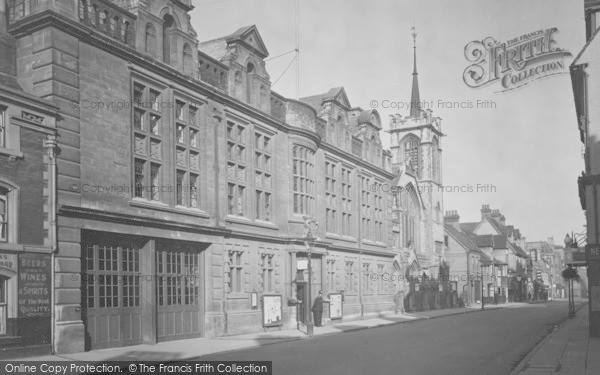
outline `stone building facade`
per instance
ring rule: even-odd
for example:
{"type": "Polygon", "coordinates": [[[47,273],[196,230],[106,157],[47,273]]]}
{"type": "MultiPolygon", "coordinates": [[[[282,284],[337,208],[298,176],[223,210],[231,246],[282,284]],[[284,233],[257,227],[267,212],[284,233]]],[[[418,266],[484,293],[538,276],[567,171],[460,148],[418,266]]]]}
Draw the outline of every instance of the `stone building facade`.
{"type": "Polygon", "coordinates": [[[42,354],[50,352],[51,345],[53,313],[52,261],[56,248],[56,125],[59,109],[50,101],[41,99],[26,92],[17,78],[16,52],[17,48],[16,40],[6,32],[7,10],[3,1],[0,6],[0,134],[0,358],[14,358],[20,353],[42,354]]]}
{"type": "Polygon", "coordinates": [[[403,273],[414,259],[423,268],[431,268],[440,254],[436,240],[442,235],[441,208],[441,195],[422,193],[419,184],[440,184],[439,123],[424,111],[401,131],[418,132],[419,173],[405,168],[409,160],[395,154],[396,168],[392,166],[393,153],[382,148],[380,137],[382,122],[377,111],[352,107],[342,87],[295,101],[272,91],[264,60],[269,54],[256,27],[243,27],[225,37],[201,43],[190,23],[190,0],[58,0],[50,1],[7,1],[7,30],[16,45],[16,77],[27,92],[55,103],[61,120],[56,123],[60,152],[57,157],[58,237],[54,259],[54,301],[53,347],[59,353],[197,337],[210,337],[295,327],[304,322],[302,303],[307,303],[307,258],[312,256],[312,294],[342,295],[341,313],[330,317],[326,310],[325,321],[357,319],[395,310],[394,297],[402,286],[381,276],[403,273]],[[306,243],[305,218],[308,214],[319,220],[318,239],[306,243]],[[391,189],[402,184],[410,189],[391,189]]]}
{"type": "Polygon", "coordinates": [[[598,29],[600,18],[600,2],[596,0],[585,0],[582,12],[585,16],[586,36],[586,43],[576,57],[570,67],[571,78],[575,103],[577,127],[581,141],[585,147],[583,171],[578,180],[580,202],[586,216],[586,232],[587,237],[586,252],[587,277],[589,281],[588,307],[589,313],[589,331],[591,337],[600,337],[600,257],[598,256],[600,244],[599,207],[599,200],[597,192],[600,181],[600,143],[598,139],[600,132],[600,111],[597,100],[600,96],[600,67],[598,58],[600,54],[600,46],[598,34],[598,29]]]}

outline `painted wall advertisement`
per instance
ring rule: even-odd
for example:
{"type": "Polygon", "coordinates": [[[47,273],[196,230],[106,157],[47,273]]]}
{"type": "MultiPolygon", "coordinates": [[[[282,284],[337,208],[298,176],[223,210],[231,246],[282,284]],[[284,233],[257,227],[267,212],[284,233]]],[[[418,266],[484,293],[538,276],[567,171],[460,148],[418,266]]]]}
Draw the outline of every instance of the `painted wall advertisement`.
{"type": "Polygon", "coordinates": [[[51,257],[47,254],[26,253],[19,255],[18,297],[19,318],[44,317],[51,317],[51,257]]]}

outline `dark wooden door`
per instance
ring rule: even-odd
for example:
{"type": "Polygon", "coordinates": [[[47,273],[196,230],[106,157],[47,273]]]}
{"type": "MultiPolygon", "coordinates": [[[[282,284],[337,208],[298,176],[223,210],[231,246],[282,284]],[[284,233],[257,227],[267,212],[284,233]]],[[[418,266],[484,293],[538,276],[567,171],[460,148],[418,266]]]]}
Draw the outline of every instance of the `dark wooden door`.
{"type": "Polygon", "coordinates": [[[200,292],[202,288],[202,280],[199,261],[200,249],[196,249],[192,246],[177,246],[165,244],[157,248],[156,256],[157,284],[157,332],[159,341],[164,341],[200,337],[202,333],[203,316],[201,306],[201,299],[200,292]]]}
{"type": "Polygon", "coordinates": [[[140,248],[135,242],[124,240],[112,240],[104,239],[100,241],[90,240],[84,244],[84,270],[82,284],[83,292],[84,318],[86,330],[86,348],[93,349],[140,344],[142,343],[142,316],[140,296],[141,291],[140,248]]]}

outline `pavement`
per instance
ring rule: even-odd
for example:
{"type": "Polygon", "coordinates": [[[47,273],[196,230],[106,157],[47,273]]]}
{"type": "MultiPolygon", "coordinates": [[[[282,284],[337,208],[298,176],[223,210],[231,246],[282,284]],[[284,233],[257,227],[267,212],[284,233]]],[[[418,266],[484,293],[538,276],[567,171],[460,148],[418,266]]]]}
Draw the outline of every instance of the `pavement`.
{"type": "Polygon", "coordinates": [[[548,375],[552,374],[569,375],[590,375],[600,373],[600,338],[589,338],[589,312],[587,304],[583,304],[577,312],[574,318],[568,319],[555,328],[553,332],[545,338],[516,366],[511,375],[548,375]]]}
{"type": "MultiPolygon", "coordinates": [[[[210,338],[200,338],[163,342],[152,345],[145,344],[132,346],[101,349],[78,353],[16,358],[10,360],[43,361],[77,361],[96,362],[119,361],[150,361],[155,362],[178,361],[214,354],[241,350],[290,341],[310,339],[306,334],[306,327],[302,325],[300,330],[284,330],[210,338]]],[[[359,330],[426,319],[432,319],[459,314],[473,313],[505,308],[512,308],[527,305],[527,303],[508,303],[496,305],[485,305],[485,310],[481,310],[481,304],[476,304],[462,308],[429,311],[413,313],[387,314],[363,320],[355,320],[314,328],[314,337],[330,335],[359,330]]]]}

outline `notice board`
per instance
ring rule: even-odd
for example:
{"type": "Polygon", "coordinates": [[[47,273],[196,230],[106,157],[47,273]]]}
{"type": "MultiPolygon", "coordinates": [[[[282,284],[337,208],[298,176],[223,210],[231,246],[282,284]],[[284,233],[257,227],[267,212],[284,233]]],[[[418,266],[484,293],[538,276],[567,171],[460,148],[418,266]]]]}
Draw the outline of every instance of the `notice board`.
{"type": "Polygon", "coordinates": [[[329,294],[330,306],[330,319],[341,319],[343,316],[342,298],[342,294],[340,293],[335,293],[333,294],[329,294]]]}
{"type": "Polygon", "coordinates": [[[263,326],[268,327],[276,326],[280,326],[283,324],[282,313],[282,295],[263,295],[263,326]]]}

